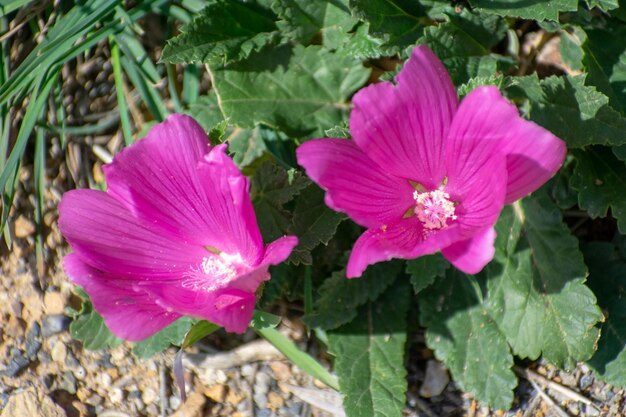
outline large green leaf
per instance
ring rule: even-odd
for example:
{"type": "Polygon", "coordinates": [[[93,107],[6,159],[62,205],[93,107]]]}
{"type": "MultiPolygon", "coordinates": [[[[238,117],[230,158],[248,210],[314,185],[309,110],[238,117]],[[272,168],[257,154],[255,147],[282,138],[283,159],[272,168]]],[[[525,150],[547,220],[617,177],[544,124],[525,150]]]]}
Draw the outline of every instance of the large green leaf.
{"type": "Polygon", "coordinates": [[[401,417],[405,402],[405,394],[407,387],[404,357],[406,338],[406,317],[409,305],[411,291],[407,282],[398,282],[375,302],[369,302],[359,309],[358,316],[351,322],[328,333],[329,350],[336,355],[335,368],[338,377],[347,417],[401,417]]]}
{"type": "Polygon", "coordinates": [[[520,17],[525,19],[540,20],[552,20],[557,21],[559,12],[568,11],[577,11],[578,0],[553,0],[549,1],[543,0],[470,0],[471,5],[485,11],[504,16],[520,17]]]}
{"type": "Polygon", "coordinates": [[[584,284],[587,272],[577,241],[562,220],[560,211],[545,193],[541,192],[505,208],[497,225],[496,260],[487,267],[488,310],[516,354],[524,358],[537,359],[541,354],[548,362],[571,369],[578,361],[587,360],[592,354],[600,333],[595,325],[603,319],[594,295],[584,284]]]}
{"type": "Polygon", "coordinates": [[[324,191],[315,185],[311,185],[302,191],[297,199],[293,214],[293,232],[298,238],[298,244],[290,256],[289,261],[299,265],[300,263],[309,265],[313,263],[311,251],[320,244],[326,245],[331,238],[333,237],[340,222],[345,218],[344,214],[336,212],[328,208],[324,202],[324,191]]]}
{"type": "Polygon", "coordinates": [[[513,389],[517,382],[515,375],[512,370],[513,358],[504,336],[499,329],[486,306],[481,303],[481,295],[475,277],[462,274],[455,269],[450,269],[445,278],[437,281],[420,294],[420,320],[427,329],[426,336],[427,343],[435,352],[436,357],[445,363],[457,384],[464,390],[472,393],[478,400],[495,408],[509,409],[513,399],[513,389]]]}
{"type": "Polygon", "coordinates": [[[583,44],[584,56],[583,63],[588,72],[587,83],[596,86],[598,90],[607,95],[613,107],[626,115],[626,41],[626,24],[609,21],[607,27],[587,30],[587,41],[583,44]]]}
{"type": "Polygon", "coordinates": [[[490,49],[506,36],[508,27],[505,21],[498,16],[473,13],[464,9],[461,13],[451,13],[448,17],[447,22],[427,28],[421,41],[426,43],[443,62],[455,84],[466,83],[470,78],[492,76],[498,69],[498,63],[506,61],[504,57],[491,53],[490,49]]]}
{"type": "Polygon", "coordinates": [[[565,77],[550,77],[539,81],[536,75],[522,77],[517,77],[509,79],[508,95],[514,99],[528,100],[530,105],[530,118],[566,141],[569,148],[576,148],[594,144],[613,145],[619,145],[626,144],[626,118],[609,106],[609,98],[591,86],[585,86],[585,76],[565,77]]]}
{"type": "Polygon", "coordinates": [[[172,345],[180,346],[182,343],[187,333],[192,327],[194,323],[194,319],[187,317],[182,317],[176,321],[145,340],[135,343],[133,347],[133,353],[140,358],[149,358],[165,350],[172,345]]]}
{"type": "Polygon", "coordinates": [[[324,48],[317,46],[301,47],[284,46],[251,54],[247,60],[223,67],[211,66],[214,84],[224,115],[230,118],[230,122],[240,127],[252,128],[259,123],[281,130],[291,135],[311,137],[322,136],[325,129],[337,125],[346,118],[350,107],[348,100],[349,96],[366,81],[369,71],[362,66],[361,62],[352,58],[336,56],[324,48]]]}
{"type": "Polygon", "coordinates": [[[168,41],[163,51],[161,59],[166,62],[173,63],[217,63],[222,64],[246,58],[251,52],[257,50],[278,38],[278,33],[275,21],[277,17],[268,9],[263,7],[256,1],[224,0],[218,0],[211,3],[190,23],[182,28],[180,35],[168,41]]]}
{"type": "Polygon", "coordinates": [[[612,215],[618,220],[618,227],[622,233],[626,233],[626,181],[626,164],[616,158],[609,148],[599,147],[591,147],[582,152],[575,153],[577,162],[572,179],[572,186],[579,191],[578,200],[580,207],[588,212],[592,218],[605,217],[610,206],[612,215]]]}
{"type": "Polygon", "coordinates": [[[93,350],[97,350],[117,346],[123,341],[112,334],[105,324],[101,315],[93,309],[93,306],[87,294],[81,289],[77,287],[76,293],[82,300],[80,311],[73,311],[73,320],[69,328],[70,333],[74,339],[81,341],[86,349],[93,350]]]}
{"type": "Polygon", "coordinates": [[[613,244],[608,242],[595,242],[584,246],[585,260],[590,269],[589,284],[597,296],[600,304],[605,310],[607,318],[601,329],[601,337],[598,343],[597,353],[587,362],[594,370],[597,376],[613,385],[626,386],[626,261],[613,244]]]}
{"type": "Polygon", "coordinates": [[[369,26],[370,34],[382,40],[383,46],[390,50],[389,52],[398,50],[414,44],[421,35],[424,25],[427,21],[426,10],[418,1],[410,0],[350,0],[350,6],[357,16],[369,22],[369,26]]]}
{"type": "Polygon", "coordinates": [[[334,272],[319,288],[319,296],[314,305],[313,313],[304,317],[305,322],[311,327],[319,327],[325,329],[334,329],[353,320],[356,316],[358,308],[369,301],[373,302],[394,282],[400,273],[402,264],[398,260],[379,264],[368,267],[361,278],[353,279],[346,279],[345,269],[334,272]]]}
{"type": "Polygon", "coordinates": [[[585,0],[588,5],[590,8],[597,7],[601,8],[602,10],[607,11],[618,8],[619,6],[618,0],[585,0]]]}
{"type": "Polygon", "coordinates": [[[347,0],[275,0],[272,7],[281,19],[277,24],[284,36],[306,43],[315,35],[321,31],[322,40],[325,46],[331,49],[335,48],[349,37],[348,33],[359,21],[351,15],[347,0]]]}

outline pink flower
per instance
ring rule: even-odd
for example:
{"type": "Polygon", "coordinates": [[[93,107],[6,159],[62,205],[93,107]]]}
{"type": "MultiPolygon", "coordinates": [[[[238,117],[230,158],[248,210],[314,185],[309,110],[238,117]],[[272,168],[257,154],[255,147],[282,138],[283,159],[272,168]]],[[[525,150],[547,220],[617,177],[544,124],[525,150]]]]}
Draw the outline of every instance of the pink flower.
{"type": "Polygon", "coordinates": [[[485,86],[474,89],[459,105],[454,87],[442,64],[427,46],[418,46],[397,77],[397,84],[383,82],[368,86],[354,96],[350,123],[353,140],[325,138],[306,142],[297,149],[298,161],[313,180],[326,190],[326,204],[333,209],[347,213],[355,222],[367,228],[354,245],[347,267],[347,277],[359,277],[368,265],[393,258],[411,259],[439,251],[460,270],[472,274],[479,272],[494,256],[495,223],[503,206],[513,202],[537,189],[557,171],[566,156],[565,143],[540,126],[520,118],[516,107],[503,98],[496,87],[485,86]]]}
{"type": "Polygon", "coordinates": [[[249,183],[226,154],[226,145],[210,147],[205,132],[192,118],[175,114],[153,128],[146,138],[119,153],[111,164],[104,167],[108,188],[107,192],[85,189],[71,191],[65,194],[59,206],[59,226],[74,252],[64,257],[64,268],[71,279],[88,293],[94,306],[114,334],[127,340],[142,340],[165,327],[183,315],[198,317],[223,326],[227,331],[244,332],[253,314],[256,291],[262,281],[269,279],[268,267],[286,259],[298,241],[294,236],[283,237],[264,247],[249,195],[249,183]]]}

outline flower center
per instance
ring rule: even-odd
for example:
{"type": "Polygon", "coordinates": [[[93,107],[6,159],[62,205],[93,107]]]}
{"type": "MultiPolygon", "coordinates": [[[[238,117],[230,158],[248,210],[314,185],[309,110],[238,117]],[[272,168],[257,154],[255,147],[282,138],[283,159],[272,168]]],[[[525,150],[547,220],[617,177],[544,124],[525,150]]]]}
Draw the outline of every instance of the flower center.
{"type": "Polygon", "coordinates": [[[448,220],[456,220],[455,209],[455,204],[450,199],[450,195],[442,190],[436,190],[428,192],[420,192],[416,190],[412,195],[416,203],[414,211],[418,218],[423,224],[425,229],[434,230],[445,228],[448,220]]]}
{"type": "Polygon", "coordinates": [[[218,254],[203,258],[202,263],[198,266],[192,267],[184,276],[182,283],[182,288],[189,288],[195,290],[203,290],[209,292],[225,287],[228,283],[238,276],[238,270],[237,266],[241,265],[243,261],[239,254],[231,255],[223,252],[218,254]]]}

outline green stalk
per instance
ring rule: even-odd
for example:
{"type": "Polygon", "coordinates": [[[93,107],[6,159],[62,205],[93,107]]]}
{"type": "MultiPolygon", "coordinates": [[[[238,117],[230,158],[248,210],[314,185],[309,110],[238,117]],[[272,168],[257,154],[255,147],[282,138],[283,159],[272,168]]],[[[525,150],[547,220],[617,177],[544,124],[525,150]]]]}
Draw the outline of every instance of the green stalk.
{"type": "Polygon", "coordinates": [[[109,40],[111,52],[111,58],[113,71],[120,118],[125,143],[127,146],[133,143],[132,133],[126,98],[124,91],[124,85],[122,72],[121,68],[119,48],[114,38],[110,36],[109,40]]]}

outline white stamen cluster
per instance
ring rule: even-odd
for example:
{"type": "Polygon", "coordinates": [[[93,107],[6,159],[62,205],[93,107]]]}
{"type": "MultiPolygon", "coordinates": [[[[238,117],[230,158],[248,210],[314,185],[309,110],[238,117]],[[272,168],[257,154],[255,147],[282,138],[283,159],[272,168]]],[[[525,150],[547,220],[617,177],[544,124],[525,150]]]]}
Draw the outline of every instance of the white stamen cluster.
{"type": "Polygon", "coordinates": [[[423,224],[425,229],[432,230],[437,230],[447,227],[447,220],[457,220],[454,203],[450,199],[450,195],[442,190],[436,190],[428,192],[420,192],[416,190],[413,194],[416,205],[414,211],[418,218],[423,224]]]}
{"type": "Polygon", "coordinates": [[[192,268],[189,272],[185,274],[185,278],[182,283],[183,288],[190,288],[194,290],[203,290],[209,292],[213,291],[226,285],[232,280],[237,277],[237,265],[243,262],[240,254],[230,255],[223,252],[218,255],[204,257],[200,266],[192,268]]]}

